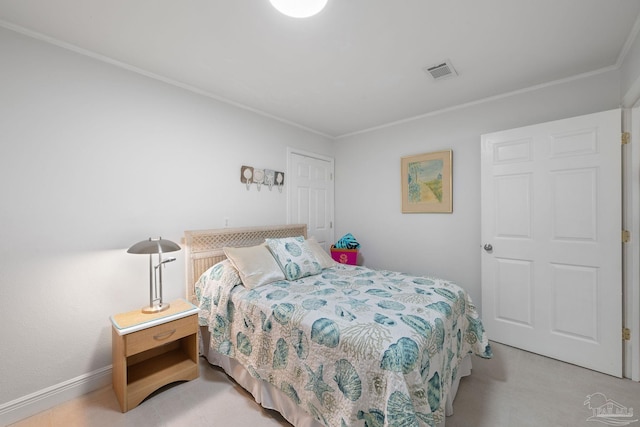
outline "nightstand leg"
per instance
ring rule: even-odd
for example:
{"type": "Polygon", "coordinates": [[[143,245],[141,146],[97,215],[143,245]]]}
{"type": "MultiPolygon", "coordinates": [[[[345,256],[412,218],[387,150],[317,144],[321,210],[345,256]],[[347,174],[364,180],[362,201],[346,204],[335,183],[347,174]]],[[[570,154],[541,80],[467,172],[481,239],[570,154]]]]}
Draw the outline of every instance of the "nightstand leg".
{"type": "Polygon", "coordinates": [[[125,351],[124,346],[124,337],[117,334],[117,332],[112,328],[112,385],[121,409],[123,413],[128,411],[127,404],[127,375],[125,351]]]}

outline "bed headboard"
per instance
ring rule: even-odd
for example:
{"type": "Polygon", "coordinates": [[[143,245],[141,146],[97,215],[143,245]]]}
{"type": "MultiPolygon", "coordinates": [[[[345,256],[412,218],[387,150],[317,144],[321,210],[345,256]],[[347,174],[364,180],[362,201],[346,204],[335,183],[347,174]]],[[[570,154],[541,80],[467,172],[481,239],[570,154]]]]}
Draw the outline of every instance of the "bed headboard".
{"type": "Polygon", "coordinates": [[[184,236],[186,268],[186,295],[188,301],[195,303],[195,283],[198,279],[207,269],[226,258],[222,247],[244,247],[257,245],[264,242],[268,238],[279,238],[301,236],[307,237],[307,224],[293,224],[291,225],[283,225],[256,227],[215,229],[207,230],[185,231],[184,236]]]}

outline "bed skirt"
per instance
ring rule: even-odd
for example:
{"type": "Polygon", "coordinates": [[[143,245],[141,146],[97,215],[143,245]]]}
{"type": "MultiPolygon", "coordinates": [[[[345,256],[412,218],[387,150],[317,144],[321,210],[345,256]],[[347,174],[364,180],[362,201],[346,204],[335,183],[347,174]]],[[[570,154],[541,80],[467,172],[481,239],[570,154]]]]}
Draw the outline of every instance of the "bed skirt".
{"type": "MultiPolygon", "coordinates": [[[[210,364],[222,368],[228,376],[235,380],[239,385],[252,394],[256,402],[265,408],[274,410],[280,413],[288,422],[297,427],[325,427],[314,419],[310,414],[303,410],[281,391],[265,381],[254,378],[242,365],[235,360],[219,353],[209,348],[209,328],[200,326],[200,352],[210,364]]],[[[446,403],[445,413],[447,417],[453,414],[453,402],[457,393],[459,382],[462,377],[470,375],[471,371],[471,358],[468,354],[461,362],[458,368],[458,376],[452,384],[446,403]]],[[[446,420],[436,426],[437,427],[444,427],[446,420]]]]}

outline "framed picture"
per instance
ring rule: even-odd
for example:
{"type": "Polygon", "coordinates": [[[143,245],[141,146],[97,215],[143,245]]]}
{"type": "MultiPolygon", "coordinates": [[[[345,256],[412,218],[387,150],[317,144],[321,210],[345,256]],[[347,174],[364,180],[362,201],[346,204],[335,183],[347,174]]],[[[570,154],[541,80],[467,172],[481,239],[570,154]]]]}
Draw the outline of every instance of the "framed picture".
{"type": "Polygon", "coordinates": [[[409,156],[401,158],[402,209],[402,213],[452,213],[452,150],[409,156]]]}

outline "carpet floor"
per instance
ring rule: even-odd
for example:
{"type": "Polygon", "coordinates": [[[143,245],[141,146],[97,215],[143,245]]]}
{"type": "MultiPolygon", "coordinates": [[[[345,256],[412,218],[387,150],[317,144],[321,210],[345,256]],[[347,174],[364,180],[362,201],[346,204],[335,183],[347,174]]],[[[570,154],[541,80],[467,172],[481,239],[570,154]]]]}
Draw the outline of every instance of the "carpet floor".
{"type": "MultiPolygon", "coordinates": [[[[595,417],[594,408],[606,402],[615,409],[627,409],[627,413],[633,413],[634,407],[638,414],[631,417],[618,417],[616,421],[629,421],[627,425],[640,427],[640,383],[613,377],[492,342],[494,357],[491,361],[474,357],[472,374],[462,379],[454,406],[454,414],[446,419],[446,427],[564,427],[622,425],[608,423],[603,417],[595,417]],[[602,393],[593,397],[590,406],[585,404],[588,396],[602,393]]],[[[60,405],[16,423],[13,427],[84,427],[155,426],[180,427],[219,426],[286,427],[291,426],[278,413],[263,408],[254,402],[250,395],[227,377],[223,371],[209,364],[201,357],[200,376],[197,380],[167,386],[127,413],[121,414],[115,395],[109,386],[60,405]]]]}

